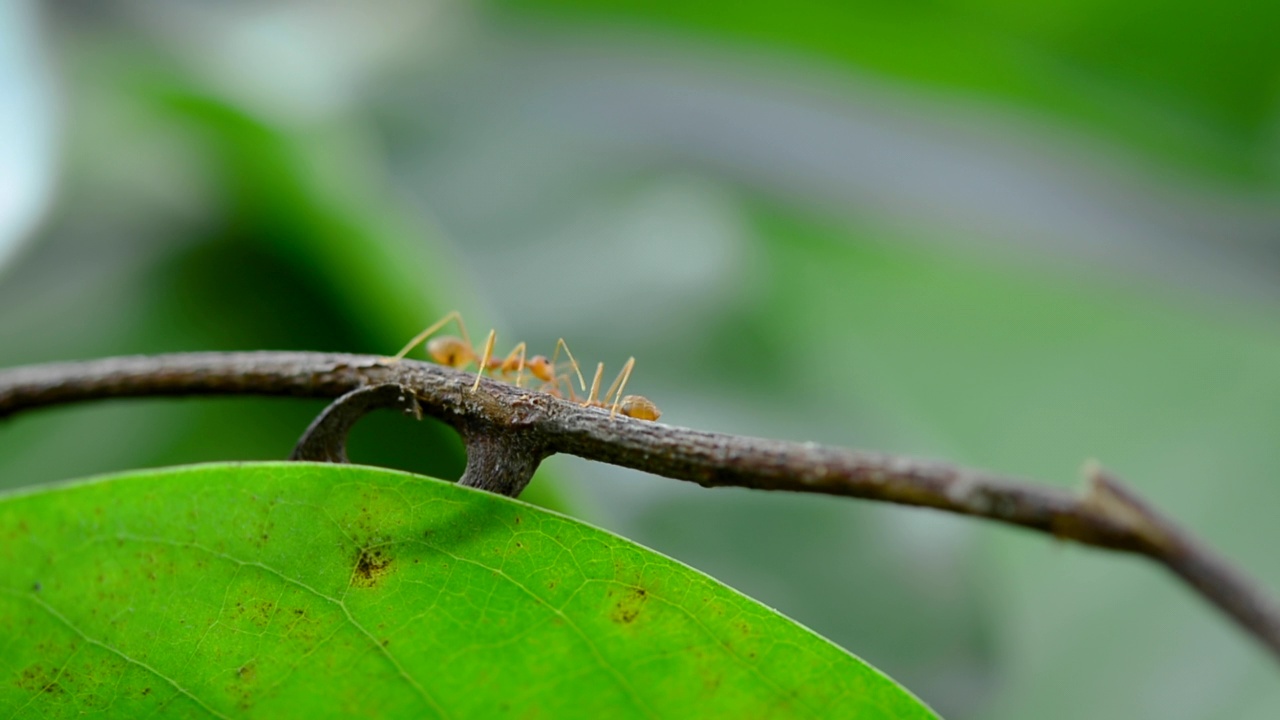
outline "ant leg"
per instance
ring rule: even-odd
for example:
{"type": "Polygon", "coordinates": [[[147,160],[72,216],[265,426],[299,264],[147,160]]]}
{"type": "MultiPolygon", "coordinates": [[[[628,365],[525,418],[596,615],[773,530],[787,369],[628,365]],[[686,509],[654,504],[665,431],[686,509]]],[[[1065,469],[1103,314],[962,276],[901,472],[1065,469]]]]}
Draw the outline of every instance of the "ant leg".
{"type": "Polygon", "coordinates": [[[581,404],[585,407],[593,405],[595,403],[604,368],[604,364],[602,362],[598,364],[587,400],[581,404]]]}
{"type": "Polygon", "coordinates": [[[456,320],[464,342],[468,348],[472,346],[460,313],[455,310],[449,313],[416,336],[393,357],[394,361],[404,358],[412,349],[442,328],[451,320],[456,320]]]}
{"type": "Polygon", "coordinates": [[[477,371],[477,377],[471,389],[473,393],[477,390],[486,367],[491,356],[496,337],[496,330],[491,329],[487,339],[482,358],[477,371]]]}
{"type": "Polygon", "coordinates": [[[554,367],[560,351],[563,348],[579,380],[581,389],[586,392],[587,388],[578,364],[572,355],[564,339],[558,339],[556,349],[551,360],[552,372],[554,372],[554,367]]]}
{"type": "Polygon", "coordinates": [[[624,366],[618,377],[610,387],[604,398],[603,404],[608,405],[610,396],[614,397],[610,415],[611,421],[616,416],[619,406],[623,391],[631,373],[635,363],[635,358],[631,357],[624,366]]]}
{"type": "Polygon", "coordinates": [[[526,343],[522,341],[514,348],[502,362],[500,366],[504,375],[509,373],[511,364],[518,359],[517,368],[517,376],[515,384],[517,387],[521,387],[523,372],[525,368],[526,356],[526,343]]]}
{"type": "MultiPolygon", "coordinates": [[[[541,391],[558,398],[564,399],[570,396],[563,394],[559,383],[568,379],[567,375],[555,377],[549,381],[545,381],[540,388],[541,391]]],[[[570,382],[569,389],[572,394],[572,387],[570,382]]]]}
{"type": "Polygon", "coordinates": [[[580,400],[572,388],[572,376],[566,374],[557,377],[554,381],[552,387],[555,395],[559,396],[560,382],[563,381],[568,391],[568,400],[575,403],[580,400]]]}
{"type": "Polygon", "coordinates": [[[525,369],[526,357],[526,344],[522,341],[519,345],[520,350],[519,363],[517,373],[516,386],[521,387],[523,375],[525,369]]]}

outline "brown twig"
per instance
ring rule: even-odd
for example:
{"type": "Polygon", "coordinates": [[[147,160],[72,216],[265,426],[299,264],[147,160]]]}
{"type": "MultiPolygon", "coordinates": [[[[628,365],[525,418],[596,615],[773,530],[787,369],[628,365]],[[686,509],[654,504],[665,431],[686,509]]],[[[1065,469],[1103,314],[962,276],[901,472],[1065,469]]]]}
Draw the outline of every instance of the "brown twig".
{"type": "MultiPolygon", "coordinates": [[[[1084,544],[1145,555],[1166,566],[1265,645],[1280,661],[1280,609],[1256,584],[1142,501],[1102,469],[1091,470],[1089,488],[1083,496],[941,463],[813,445],[710,433],[620,417],[611,420],[607,411],[573,404],[549,395],[486,379],[474,393],[469,390],[474,376],[428,363],[360,355],[291,352],[205,353],[128,357],[0,370],[0,418],[33,408],[102,398],[222,394],[340,397],[357,390],[392,384],[412,391],[423,411],[457,428],[468,446],[468,466],[463,483],[510,495],[518,495],[543,457],[558,451],[709,486],[731,486],[840,495],[926,507],[1022,526],[1084,544]]],[[[332,421],[337,440],[315,440],[319,445],[341,443],[350,424],[371,406],[363,392],[352,417],[335,412],[332,421]]],[[[312,429],[327,425],[321,418],[312,429]]]]}

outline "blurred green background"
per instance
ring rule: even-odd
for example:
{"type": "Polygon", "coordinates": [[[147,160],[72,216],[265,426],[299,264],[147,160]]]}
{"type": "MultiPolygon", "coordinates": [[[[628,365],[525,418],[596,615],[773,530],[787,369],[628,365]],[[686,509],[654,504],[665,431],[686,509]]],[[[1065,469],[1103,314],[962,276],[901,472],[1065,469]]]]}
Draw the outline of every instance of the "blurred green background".
{"type": "MultiPolygon", "coordinates": [[[[976,0],[932,3],[520,2],[15,2],[0,8],[0,366],[128,353],[275,348],[388,353],[451,308],[463,311],[474,336],[497,326],[501,345],[523,339],[548,352],[562,335],[585,363],[639,360],[630,388],[657,401],[671,424],[941,458],[1072,487],[1086,458],[1097,458],[1275,590],[1280,588],[1280,284],[1280,5],[1233,0],[1217,3],[976,0]]],[[[950,718],[1280,718],[1277,669],[1260,649],[1161,570],[1143,562],[932,512],[829,499],[701,488],[568,458],[552,458],[526,496],[666,552],[779,609],[882,668],[950,718]]],[[[220,459],[282,458],[323,402],[213,399],[123,402],[39,412],[0,424],[0,486],[11,487],[115,470],[220,459]]],[[[449,431],[386,414],[357,428],[354,459],[457,478],[464,459],[449,431]]]]}

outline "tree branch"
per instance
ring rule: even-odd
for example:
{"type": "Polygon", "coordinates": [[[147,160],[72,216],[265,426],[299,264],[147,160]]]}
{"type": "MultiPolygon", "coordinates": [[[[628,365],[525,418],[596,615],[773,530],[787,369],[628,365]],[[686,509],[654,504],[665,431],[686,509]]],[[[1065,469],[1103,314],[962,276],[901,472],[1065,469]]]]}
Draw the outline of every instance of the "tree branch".
{"type": "MultiPolygon", "coordinates": [[[[23,367],[0,371],[0,419],[33,408],[104,398],[225,394],[245,394],[335,398],[366,388],[393,384],[411,390],[422,410],[456,428],[468,445],[468,466],[463,483],[511,495],[519,494],[543,456],[561,452],[701,484],[831,494],[931,508],[1013,524],[1084,544],[1144,555],[1166,566],[1263,644],[1280,661],[1280,608],[1259,586],[1163,516],[1101,469],[1089,470],[1089,488],[1083,496],[942,463],[800,443],[725,435],[618,417],[611,420],[607,410],[580,406],[546,394],[487,379],[472,393],[474,376],[425,362],[362,355],[291,352],[203,353],[129,357],[23,367]]],[[[358,402],[356,414],[317,420],[312,429],[329,424],[344,440],[346,429],[370,407],[369,396],[358,402]]]]}

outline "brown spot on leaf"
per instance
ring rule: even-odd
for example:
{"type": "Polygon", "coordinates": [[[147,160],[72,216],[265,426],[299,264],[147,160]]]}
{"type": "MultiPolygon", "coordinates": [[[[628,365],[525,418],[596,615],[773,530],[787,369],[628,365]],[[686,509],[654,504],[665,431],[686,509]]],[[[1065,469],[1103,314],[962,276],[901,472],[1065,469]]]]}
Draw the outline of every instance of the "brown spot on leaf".
{"type": "Polygon", "coordinates": [[[66,692],[56,680],[57,673],[51,669],[44,667],[40,662],[23,669],[15,681],[20,688],[29,692],[33,691],[54,694],[66,692]]]}
{"type": "Polygon", "coordinates": [[[371,551],[367,548],[362,548],[357,552],[353,576],[353,581],[356,585],[364,587],[374,587],[389,573],[392,559],[384,556],[381,550],[371,551]]]}
{"type": "Polygon", "coordinates": [[[265,625],[269,624],[276,610],[275,602],[269,601],[259,601],[254,605],[255,614],[252,620],[257,624],[265,625]]]}
{"type": "Polygon", "coordinates": [[[254,684],[257,677],[257,670],[255,661],[251,661],[236,669],[234,680],[225,688],[234,700],[238,709],[242,712],[246,712],[251,708],[254,694],[256,688],[254,684]]]}
{"type": "Polygon", "coordinates": [[[629,589],[614,605],[610,618],[615,622],[621,624],[632,624],[640,615],[643,607],[647,600],[648,593],[644,588],[634,587],[629,589]]]}

